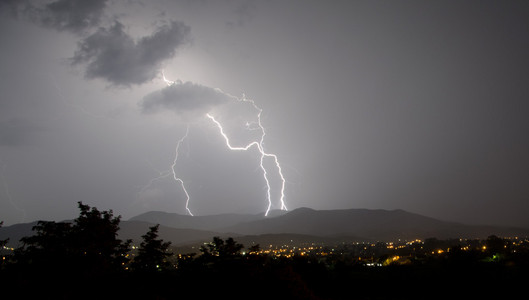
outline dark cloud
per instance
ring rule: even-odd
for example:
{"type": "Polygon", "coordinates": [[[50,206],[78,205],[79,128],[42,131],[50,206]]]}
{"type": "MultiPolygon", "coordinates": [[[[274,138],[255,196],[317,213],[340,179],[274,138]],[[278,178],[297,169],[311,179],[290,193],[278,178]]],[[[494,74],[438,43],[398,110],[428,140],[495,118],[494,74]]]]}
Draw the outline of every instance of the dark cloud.
{"type": "Polygon", "coordinates": [[[81,33],[100,24],[108,0],[69,0],[45,1],[16,0],[0,0],[0,11],[9,15],[16,17],[20,15],[27,17],[33,22],[39,25],[61,31],[68,31],[76,33],[81,33]]]}
{"type": "Polygon", "coordinates": [[[0,15],[8,15],[13,16],[15,17],[19,15],[20,11],[25,10],[27,9],[29,4],[27,0],[0,0],[0,15]]]}
{"type": "Polygon", "coordinates": [[[152,35],[144,37],[136,41],[124,30],[124,25],[117,21],[109,28],[100,28],[94,33],[80,41],[72,60],[73,65],[87,63],[86,78],[102,78],[115,85],[127,86],[133,84],[141,84],[153,79],[158,75],[162,62],[173,57],[178,47],[187,43],[190,30],[184,23],[173,21],[158,28],[152,35]]]}
{"type": "Polygon", "coordinates": [[[189,82],[174,84],[165,88],[154,92],[145,96],[143,100],[140,104],[143,112],[150,113],[166,110],[172,111],[180,115],[193,114],[197,113],[204,114],[214,107],[227,103],[235,98],[217,89],[189,82]]]}
{"type": "Polygon", "coordinates": [[[58,0],[54,1],[10,0],[0,0],[0,11],[6,15],[15,16],[22,15],[36,24],[59,31],[66,31],[71,32],[82,38],[78,43],[78,48],[71,59],[73,65],[81,64],[86,65],[86,78],[101,78],[115,85],[128,86],[134,84],[141,84],[153,79],[158,75],[162,62],[173,57],[178,47],[186,43],[189,39],[190,28],[183,23],[174,21],[163,23],[150,35],[137,40],[126,32],[125,27],[117,18],[106,18],[115,20],[111,26],[101,25],[107,6],[111,3],[107,0],[58,0]]]}
{"type": "Polygon", "coordinates": [[[62,31],[62,30],[76,32],[81,32],[89,28],[99,25],[102,16],[108,0],[92,0],[88,1],[84,0],[59,0],[46,4],[43,9],[39,9],[39,17],[42,24],[49,27],[62,31]]]}

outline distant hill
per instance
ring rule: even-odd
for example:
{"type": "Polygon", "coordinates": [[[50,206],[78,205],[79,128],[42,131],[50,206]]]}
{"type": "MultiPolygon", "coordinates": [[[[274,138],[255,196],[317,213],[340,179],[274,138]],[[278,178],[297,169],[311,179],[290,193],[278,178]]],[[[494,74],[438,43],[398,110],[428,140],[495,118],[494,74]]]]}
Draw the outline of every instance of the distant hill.
{"type": "MultiPolygon", "coordinates": [[[[230,214],[203,216],[191,216],[162,212],[150,212],[136,216],[127,221],[121,221],[119,235],[120,239],[133,239],[136,244],[141,243],[141,236],[145,234],[150,226],[160,223],[159,236],[166,241],[171,241],[174,246],[191,245],[198,245],[212,240],[213,236],[232,237],[247,246],[257,243],[262,245],[273,244],[284,244],[290,241],[298,243],[316,243],[339,244],[343,242],[362,241],[393,241],[399,239],[409,240],[418,238],[422,239],[433,237],[440,239],[455,238],[478,238],[483,239],[491,235],[529,237],[529,229],[492,226],[474,226],[451,222],[447,222],[401,210],[346,209],[342,210],[315,210],[308,208],[301,208],[288,212],[272,212],[269,216],[248,214],[230,214]]],[[[16,246],[21,237],[33,235],[31,229],[37,222],[22,224],[17,224],[0,228],[0,240],[10,238],[9,245],[16,246]]]]}
{"type": "MultiPolygon", "coordinates": [[[[160,238],[166,241],[171,241],[173,246],[195,243],[202,243],[205,241],[211,241],[214,236],[226,236],[223,234],[218,232],[190,229],[174,228],[160,225],[158,232],[160,238]]],[[[141,221],[121,221],[120,225],[119,238],[123,240],[132,239],[136,246],[140,244],[142,240],[141,236],[148,232],[150,226],[156,225],[155,224],[141,221]]]]}
{"type": "Polygon", "coordinates": [[[12,247],[17,246],[19,241],[22,237],[34,235],[32,229],[36,224],[37,226],[37,221],[29,223],[22,223],[16,224],[9,226],[4,226],[0,228],[0,240],[10,239],[9,240],[7,245],[12,247]]]}
{"type": "Polygon", "coordinates": [[[442,238],[484,238],[493,234],[500,236],[529,236],[529,229],[512,228],[493,226],[472,226],[459,223],[443,221],[402,210],[362,209],[326,210],[316,210],[308,208],[300,208],[290,212],[268,216],[256,215],[230,214],[194,217],[160,212],[150,212],[130,219],[162,224],[169,227],[205,230],[242,235],[291,234],[324,237],[353,237],[367,241],[380,240],[411,239],[432,237],[442,238]]]}
{"type": "Polygon", "coordinates": [[[130,221],[140,221],[163,225],[168,227],[179,228],[183,228],[203,230],[210,230],[217,231],[221,229],[233,226],[240,223],[255,221],[285,214],[285,211],[272,211],[269,213],[269,217],[265,217],[264,214],[225,214],[201,216],[195,216],[183,215],[158,211],[151,211],[131,218],[130,221]]]}
{"type": "Polygon", "coordinates": [[[440,238],[484,238],[493,234],[500,236],[529,236],[529,230],[525,229],[490,226],[473,226],[450,222],[446,222],[401,210],[380,210],[357,209],[335,210],[315,210],[308,208],[299,208],[287,214],[273,218],[241,223],[224,230],[247,235],[290,233],[323,236],[353,236],[370,240],[384,240],[409,239],[433,237],[440,238]]]}
{"type": "MultiPolygon", "coordinates": [[[[166,241],[171,241],[174,246],[175,246],[197,242],[210,241],[215,236],[226,236],[222,233],[192,229],[183,229],[164,226],[160,226],[158,232],[160,237],[166,241]]],[[[24,223],[7,226],[0,228],[0,241],[9,238],[8,246],[13,247],[17,247],[21,245],[19,241],[23,237],[35,235],[32,229],[37,223],[36,221],[31,223],[24,223]]],[[[150,226],[156,225],[152,223],[137,221],[121,221],[119,226],[121,226],[117,237],[123,240],[132,239],[135,244],[139,245],[142,240],[141,236],[148,232],[150,226]]]]}

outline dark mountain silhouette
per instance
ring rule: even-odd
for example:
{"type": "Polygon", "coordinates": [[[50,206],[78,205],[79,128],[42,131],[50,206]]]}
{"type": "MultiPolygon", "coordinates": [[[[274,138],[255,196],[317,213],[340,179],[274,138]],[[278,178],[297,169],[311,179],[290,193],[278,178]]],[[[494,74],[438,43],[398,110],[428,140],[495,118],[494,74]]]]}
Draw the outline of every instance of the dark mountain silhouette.
{"type": "MultiPolygon", "coordinates": [[[[225,234],[217,232],[191,229],[183,229],[164,226],[159,226],[159,237],[167,241],[171,241],[175,246],[197,242],[209,241],[215,236],[226,237],[225,234]]],[[[28,223],[16,224],[0,228],[0,241],[9,238],[8,246],[13,247],[17,247],[21,245],[20,240],[22,237],[31,236],[35,233],[31,230],[38,222],[28,223]]],[[[149,229],[149,227],[155,225],[155,223],[151,223],[139,221],[121,221],[119,227],[120,227],[118,239],[119,238],[123,240],[132,239],[134,244],[139,244],[142,240],[141,236],[145,234],[149,229]]]]}
{"type": "Polygon", "coordinates": [[[203,230],[210,230],[217,231],[217,230],[233,226],[240,223],[265,219],[285,214],[285,211],[271,211],[266,218],[263,213],[261,214],[225,214],[201,216],[195,216],[183,215],[158,211],[151,211],[131,218],[130,221],[142,221],[174,228],[185,228],[203,230]]]}
{"type": "Polygon", "coordinates": [[[19,241],[22,237],[34,235],[32,229],[36,224],[37,226],[37,221],[29,223],[22,223],[16,224],[9,226],[4,226],[0,228],[0,240],[4,240],[9,238],[7,245],[12,247],[17,246],[19,241]]]}
{"type": "Polygon", "coordinates": [[[431,237],[442,238],[485,238],[490,235],[507,236],[529,236],[529,229],[494,226],[475,226],[443,221],[402,210],[361,209],[325,210],[315,210],[308,208],[300,208],[290,212],[268,216],[258,215],[241,215],[231,214],[195,217],[159,212],[150,212],[133,218],[130,220],[140,220],[152,223],[159,223],[166,226],[193,229],[209,230],[219,232],[243,235],[285,234],[294,234],[323,237],[344,237],[357,240],[361,239],[366,241],[425,238],[431,237]]]}
{"type": "MultiPolygon", "coordinates": [[[[201,243],[205,241],[210,241],[215,236],[225,237],[224,233],[192,229],[167,227],[167,226],[160,225],[158,231],[159,238],[165,241],[170,241],[174,247],[175,246],[194,243],[194,242],[201,243]]],[[[132,239],[134,244],[138,245],[142,240],[141,236],[145,234],[149,229],[149,227],[159,223],[153,223],[138,221],[123,221],[120,223],[119,238],[123,240],[128,239],[132,239]]]]}
{"type": "MultiPolygon", "coordinates": [[[[263,245],[274,244],[284,244],[291,240],[300,243],[337,243],[359,241],[393,241],[399,239],[422,239],[433,237],[440,239],[455,238],[486,238],[492,234],[503,237],[512,236],[529,237],[529,229],[494,226],[477,226],[451,222],[447,222],[401,210],[346,209],[342,210],[315,210],[308,208],[300,208],[289,212],[272,212],[267,218],[262,214],[255,215],[231,214],[204,216],[189,216],[163,212],[149,212],[132,218],[128,221],[121,221],[119,235],[121,239],[133,239],[135,243],[140,243],[142,235],[146,233],[151,225],[160,224],[159,231],[160,238],[166,241],[171,241],[174,246],[191,245],[199,245],[204,242],[209,242],[213,236],[225,237],[233,237],[248,247],[256,243],[263,245]]],[[[9,245],[16,246],[21,237],[32,235],[31,229],[37,222],[18,224],[0,228],[0,240],[10,238],[9,245]]]]}
{"type": "Polygon", "coordinates": [[[458,223],[441,221],[436,219],[400,210],[380,210],[357,209],[335,210],[315,210],[308,208],[299,208],[287,214],[273,218],[265,219],[242,223],[225,229],[225,231],[236,232],[245,235],[289,233],[304,234],[320,236],[353,236],[369,240],[384,240],[409,239],[433,237],[440,238],[485,238],[490,235],[509,236],[517,235],[524,236],[529,236],[529,229],[512,228],[492,226],[471,226],[458,223]]]}

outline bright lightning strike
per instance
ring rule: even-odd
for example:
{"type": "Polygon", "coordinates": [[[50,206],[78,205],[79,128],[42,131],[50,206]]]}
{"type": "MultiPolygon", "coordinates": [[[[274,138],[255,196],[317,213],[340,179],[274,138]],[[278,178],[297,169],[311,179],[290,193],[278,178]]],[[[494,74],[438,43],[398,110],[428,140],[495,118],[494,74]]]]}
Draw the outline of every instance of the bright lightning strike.
{"type": "Polygon", "coordinates": [[[268,176],[268,172],[264,165],[264,161],[265,157],[270,157],[274,160],[275,164],[278,169],[278,173],[281,179],[281,192],[280,201],[282,210],[287,210],[284,200],[284,195],[285,179],[282,173],[282,170],[277,157],[275,154],[265,153],[263,146],[263,142],[265,134],[266,134],[261,124],[260,119],[260,115],[261,111],[259,111],[258,118],[259,122],[258,123],[262,133],[260,141],[254,141],[242,147],[236,147],[231,145],[230,141],[223,128],[221,124],[210,114],[205,115],[214,122],[219,129],[220,134],[222,135],[225,140],[227,146],[230,150],[237,151],[246,151],[252,147],[256,147],[260,154],[260,167],[263,172],[264,179],[267,187],[267,198],[268,204],[265,216],[267,216],[271,208],[272,203],[271,196],[271,189],[270,182],[268,176]]]}
{"type": "Polygon", "coordinates": [[[183,83],[179,80],[175,81],[168,80],[165,76],[163,70],[162,72],[162,76],[165,83],[169,86],[179,83],[183,83]]]}
{"type": "Polygon", "coordinates": [[[186,201],[185,205],[186,211],[189,215],[194,216],[189,208],[190,196],[184,184],[184,182],[177,174],[176,169],[176,165],[178,160],[179,154],[179,150],[181,145],[185,140],[188,136],[189,132],[189,126],[187,126],[185,135],[181,138],[178,141],[175,148],[175,156],[173,162],[171,166],[171,171],[157,171],[159,174],[159,176],[152,178],[149,183],[142,187],[139,193],[141,194],[153,185],[155,181],[161,180],[167,178],[172,175],[173,179],[179,183],[182,189],[186,196],[186,201]]]}
{"type": "MultiPolygon", "coordinates": [[[[261,132],[259,139],[251,142],[245,146],[239,147],[232,145],[229,138],[225,132],[223,127],[219,121],[212,115],[208,112],[206,115],[218,128],[221,135],[224,139],[228,148],[233,151],[246,151],[253,147],[254,147],[260,152],[260,167],[263,172],[263,176],[266,186],[266,198],[268,203],[265,215],[267,217],[272,207],[271,186],[268,171],[264,164],[266,158],[272,159],[277,169],[278,175],[281,181],[280,195],[279,200],[281,210],[287,210],[284,198],[285,198],[285,179],[277,155],[264,151],[264,140],[266,133],[264,126],[262,125],[261,118],[262,109],[256,105],[253,100],[247,99],[243,95],[242,99],[229,95],[228,96],[241,102],[250,103],[257,111],[257,123],[246,122],[245,126],[247,130],[257,130],[261,132]]],[[[160,173],[160,176],[152,179],[150,183],[156,180],[167,177],[171,174],[173,175],[173,179],[179,183],[186,196],[186,210],[189,215],[193,216],[193,215],[189,207],[190,201],[190,196],[186,188],[182,179],[177,176],[175,168],[176,166],[179,154],[179,148],[188,136],[189,130],[189,126],[188,126],[185,134],[177,143],[175,150],[175,157],[171,166],[171,172],[160,173]]],[[[162,71],[162,76],[165,83],[169,86],[182,83],[180,81],[174,81],[168,80],[162,71]]]]}
{"type": "Polygon", "coordinates": [[[246,151],[252,147],[256,147],[260,154],[260,167],[263,172],[263,176],[266,184],[268,205],[265,214],[267,216],[272,206],[271,191],[271,187],[267,169],[264,165],[265,158],[272,158],[277,168],[279,176],[281,180],[280,196],[279,201],[281,206],[281,210],[287,210],[287,208],[284,199],[285,195],[284,190],[286,181],[283,174],[277,155],[265,152],[263,144],[266,133],[264,126],[262,124],[261,119],[262,109],[256,105],[254,101],[246,98],[245,99],[244,94],[242,99],[238,99],[238,101],[250,103],[258,112],[257,115],[257,124],[246,123],[246,128],[249,130],[260,130],[261,133],[259,141],[254,141],[242,147],[236,147],[231,145],[231,143],[222,126],[209,112],[205,115],[214,122],[219,129],[220,134],[222,135],[229,149],[235,151],[246,151]]]}
{"type": "MultiPolygon", "coordinates": [[[[183,180],[176,175],[175,166],[176,166],[179,154],[179,150],[180,146],[188,136],[189,130],[189,124],[186,129],[186,133],[185,134],[177,143],[175,150],[175,157],[171,166],[172,173],[174,180],[180,183],[181,187],[184,192],[186,196],[186,203],[185,207],[188,214],[192,216],[194,216],[189,208],[190,196],[184,184],[183,180]]],[[[162,76],[165,83],[169,86],[176,84],[177,82],[169,80],[166,78],[164,73],[162,70],[162,76]]]]}
{"type": "Polygon", "coordinates": [[[181,186],[186,196],[186,204],[185,206],[186,210],[189,215],[193,216],[189,208],[190,197],[188,192],[186,188],[185,187],[183,180],[176,175],[175,166],[176,166],[179,154],[179,150],[180,146],[184,141],[187,137],[189,132],[189,126],[187,126],[185,135],[178,141],[175,150],[175,157],[172,165],[171,168],[174,180],[180,183],[181,186]]]}

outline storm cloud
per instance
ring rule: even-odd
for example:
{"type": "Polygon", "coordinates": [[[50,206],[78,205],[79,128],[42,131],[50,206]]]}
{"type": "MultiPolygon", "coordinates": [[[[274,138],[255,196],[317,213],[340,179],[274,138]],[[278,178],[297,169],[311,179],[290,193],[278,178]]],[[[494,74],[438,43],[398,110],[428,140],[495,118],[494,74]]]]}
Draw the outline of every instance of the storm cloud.
{"type": "Polygon", "coordinates": [[[234,98],[225,93],[220,90],[190,82],[173,84],[160,90],[153,92],[145,96],[140,104],[141,108],[144,113],[153,113],[168,110],[173,112],[181,116],[185,115],[204,114],[214,107],[222,105],[234,100],[234,98]]]}
{"type": "Polygon", "coordinates": [[[40,26],[61,32],[66,31],[74,34],[77,40],[77,49],[69,60],[73,66],[80,65],[85,66],[85,77],[91,79],[99,78],[117,86],[127,86],[146,83],[154,78],[159,74],[162,63],[174,57],[178,48],[184,45],[189,41],[190,27],[181,22],[157,20],[158,26],[152,34],[139,38],[134,37],[126,30],[127,26],[117,16],[106,16],[106,9],[109,4],[109,0],[97,0],[87,1],[81,0],[33,1],[22,1],[0,0],[0,8],[6,14],[14,17],[21,16],[40,26]]]}
{"type": "Polygon", "coordinates": [[[176,145],[190,127],[189,136],[184,142],[175,169],[184,181],[191,197],[190,209],[197,215],[228,213],[261,213],[265,199],[263,175],[254,148],[246,153],[230,151],[218,129],[204,114],[209,113],[221,124],[232,145],[241,146],[261,135],[256,119],[258,113],[267,134],[263,147],[279,157],[286,178],[285,199],[288,208],[338,209],[343,208],[401,209],[453,222],[529,227],[529,155],[529,84],[529,18],[529,1],[399,1],[334,1],[332,6],[322,1],[241,1],[148,1],[0,0],[0,66],[0,160],[4,165],[0,188],[0,219],[7,224],[36,220],[64,220],[76,215],[77,200],[102,209],[112,209],[127,218],[152,210],[185,213],[185,194],[172,177],[151,181],[172,168],[176,145]],[[170,76],[184,81],[167,87],[160,76],[162,68],[170,76]],[[256,109],[245,99],[255,99],[256,109]],[[25,221],[19,208],[28,212],[25,221]]]}
{"type": "Polygon", "coordinates": [[[24,10],[28,10],[27,9],[29,5],[27,0],[0,0],[0,15],[4,14],[5,15],[9,15],[14,17],[18,17],[19,13],[24,10]]]}
{"type": "Polygon", "coordinates": [[[174,21],[161,26],[151,35],[142,38],[136,41],[124,30],[124,25],[117,20],[110,28],[100,28],[94,33],[79,42],[77,50],[72,58],[72,64],[87,64],[85,74],[87,78],[100,78],[106,80],[115,85],[127,86],[133,84],[141,84],[151,80],[159,74],[159,70],[163,61],[174,57],[177,48],[185,44],[188,40],[190,28],[183,23],[174,21]]]}
{"type": "Polygon", "coordinates": [[[47,4],[42,8],[38,10],[39,19],[42,24],[48,27],[61,31],[81,32],[89,28],[99,25],[106,6],[107,0],[93,0],[89,1],[79,0],[59,0],[47,4]]]}
{"type": "Polygon", "coordinates": [[[22,16],[28,18],[35,24],[60,31],[67,31],[75,33],[82,33],[100,24],[106,8],[108,0],[90,0],[92,1],[76,0],[38,1],[19,0],[0,0],[0,8],[3,12],[15,17],[22,16]]]}

